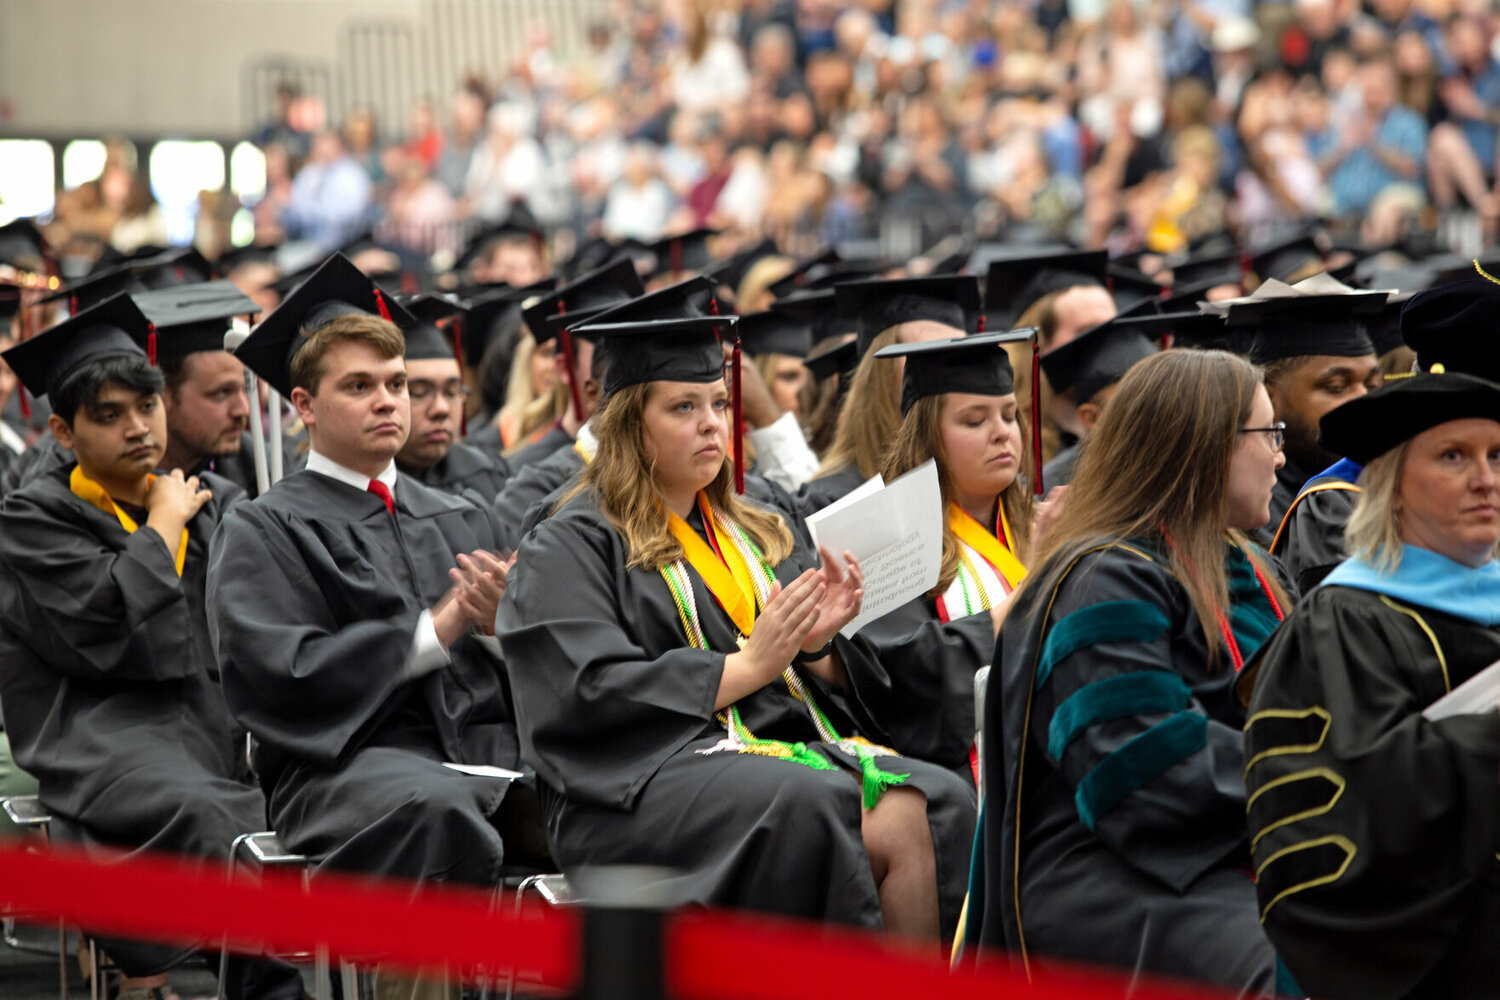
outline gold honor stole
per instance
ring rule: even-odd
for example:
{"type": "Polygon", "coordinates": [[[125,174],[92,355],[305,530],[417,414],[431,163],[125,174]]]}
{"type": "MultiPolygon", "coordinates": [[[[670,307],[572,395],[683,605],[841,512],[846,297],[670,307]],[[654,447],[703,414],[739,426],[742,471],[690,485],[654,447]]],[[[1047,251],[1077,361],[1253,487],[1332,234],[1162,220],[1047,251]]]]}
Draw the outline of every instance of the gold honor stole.
{"type": "Polygon", "coordinates": [[[735,540],[729,537],[718,522],[701,492],[698,503],[703,520],[717,547],[717,552],[698,535],[684,519],[669,510],[669,530],[682,546],[685,560],[696,570],[716,600],[733,621],[741,637],[749,637],[759,608],[757,596],[759,592],[750,567],[735,540]]]}
{"type": "Polygon", "coordinates": [[[1010,594],[1025,577],[1027,571],[1013,552],[1014,540],[1002,507],[998,514],[998,524],[1004,539],[1003,543],[956,504],[949,503],[948,525],[961,543],[959,570],[953,581],[937,602],[940,619],[947,621],[988,610],[994,605],[993,595],[1010,594]]]}
{"type": "MultiPolygon", "coordinates": [[[[75,465],[70,476],[70,489],[74,494],[103,511],[114,515],[127,533],[133,534],[139,526],[108,494],[100,485],[83,474],[81,468],[75,465]]],[[[188,531],[184,526],[176,551],[174,562],[177,575],[181,577],[183,573],[188,543],[188,531]]],[[[149,475],[147,483],[155,481],[155,475],[149,475]]]]}

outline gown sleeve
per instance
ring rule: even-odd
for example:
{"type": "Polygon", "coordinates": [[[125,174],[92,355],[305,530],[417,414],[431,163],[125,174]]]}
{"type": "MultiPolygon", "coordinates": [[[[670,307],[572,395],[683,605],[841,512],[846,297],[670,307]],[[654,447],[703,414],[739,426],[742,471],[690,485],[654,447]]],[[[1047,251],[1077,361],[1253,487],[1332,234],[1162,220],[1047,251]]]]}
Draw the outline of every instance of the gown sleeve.
{"type": "Polygon", "coordinates": [[[1261,656],[1246,734],[1249,823],[1262,917],[1268,934],[1300,985],[1313,996],[1379,998],[1405,996],[1442,956],[1472,904],[1484,873],[1495,867],[1500,803],[1500,715],[1493,711],[1430,722],[1420,716],[1432,693],[1442,694],[1442,669],[1432,640],[1412,618],[1347,588],[1324,587],[1311,594],[1268,643],[1261,656]]]}
{"type": "Polygon", "coordinates": [[[375,722],[399,688],[408,683],[407,659],[422,609],[381,583],[376,568],[361,564],[355,553],[342,560],[313,540],[297,545],[297,523],[248,503],[229,513],[213,539],[207,583],[210,630],[231,712],[260,740],[298,756],[325,762],[336,761],[363,728],[375,722]]]}
{"type": "Polygon", "coordinates": [[[1308,593],[1345,559],[1344,534],[1357,494],[1353,491],[1335,488],[1309,493],[1292,510],[1277,552],[1300,593],[1308,593]]]}
{"type": "Polygon", "coordinates": [[[928,601],[924,598],[909,602],[862,628],[854,640],[867,645],[873,655],[845,661],[852,690],[867,713],[875,720],[899,753],[951,768],[964,766],[976,731],[974,674],[991,660],[994,648],[992,621],[989,611],[944,622],[939,620],[928,601]]]}
{"type": "Polygon", "coordinates": [[[623,556],[612,534],[582,518],[558,516],[542,522],[524,539],[497,616],[497,632],[510,672],[522,740],[522,754],[553,787],[575,801],[628,809],[664,760],[702,734],[712,719],[725,655],[692,647],[680,638],[679,616],[665,585],[644,593],[623,569],[623,556]],[[637,636],[666,622],[678,631],[677,644],[645,643],[637,636]]]}
{"type": "MultiPolygon", "coordinates": [[[[1164,568],[1140,556],[1111,549],[1083,557],[1058,587],[1035,664],[1030,732],[1047,762],[1072,792],[1078,819],[1120,859],[1180,894],[1202,875],[1244,851],[1243,737],[1239,729],[1212,717],[1185,680],[1188,669],[1202,675],[1205,665],[1176,662],[1205,655],[1200,625],[1184,592],[1164,568]]],[[[1220,670],[1233,669],[1221,652],[1220,670]]]]}
{"type": "Polygon", "coordinates": [[[88,530],[76,508],[52,502],[49,484],[39,481],[36,487],[10,495],[0,510],[0,558],[5,564],[3,591],[8,624],[52,668],[77,678],[149,681],[182,679],[203,668],[193,654],[193,612],[175,568],[175,553],[154,529],[142,526],[113,549],[88,530]]]}

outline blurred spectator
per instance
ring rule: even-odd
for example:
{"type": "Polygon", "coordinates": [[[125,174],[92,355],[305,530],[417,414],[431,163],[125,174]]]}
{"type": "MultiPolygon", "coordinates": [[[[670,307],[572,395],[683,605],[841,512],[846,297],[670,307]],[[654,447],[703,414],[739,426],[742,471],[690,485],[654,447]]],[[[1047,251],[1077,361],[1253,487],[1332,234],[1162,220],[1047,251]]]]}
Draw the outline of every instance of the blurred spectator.
{"type": "Polygon", "coordinates": [[[286,146],[274,142],[264,147],[266,178],[266,190],[255,206],[253,212],[256,242],[269,245],[283,242],[287,237],[284,214],[291,197],[294,178],[299,165],[295,164],[286,146]]]}
{"type": "Polygon", "coordinates": [[[252,134],[252,141],[263,148],[273,143],[283,146],[299,161],[309,154],[312,138],[299,124],[295,113],[301,96],[300,88],[292,81],[282,81],[276,85],[273,97],[273,117],[252,134]]]}
{"type": "Polygon", "coordinates": [[[474,152],[465,181],[465,198],[470,212],[481,220],[496,221],[502,219],[515,202],[527,202],[532,191],[542,179],[544,164],[542,149],[534,137],[535,115],[529,106],[517,101],[502,101],[491,108],[488,114],[487,139],[474,152]]]}
{"type": "Polygon", "coordinates": [[[100,191],[106,211],[112,215],[114,220],[109,232],[108,242],[115,249],[128,254],[146,245],[163,246],[169,243],[167,227],[146,177],[121,165],[109,164],[100,176],[100,191]]]}
{"type": "Polygon", "coordinates": [[[1486,237],[1494,237],[1500,209],[1490,189],[1495,183],[1497,143],[1500,139],[1500,65],[1491,54],[1492,33],[1483,21],[1473,16],[1456,16],[1449,24],[1446,37],[1447,53],[1453,64],[1453,72],[1440,83],[1439,92],[1441,104],[1449,119],[1434,126],[1427,152],[1428,179],[1435,205],[1440,209],[1453,208],[1459,193],[1481,216],[1486,237]]]}
{"type": "Polygon", "coordinates": [[[1333,134],[1319,143],[1321,165],[1330,178],[1335,213],[1346,216],[1364,216],[1362,231],[1367,242],[1378,245],[1394,242],[1405,219],[1421,209],[1426,199],[1420,181],[1427,129],[1419,114],[1397,103],[1396,70],[1388,57],[1376,57],[1361,64],[1357,72],[1364,103],[1360,111],[1334,126],[1333,134]]]}
{"type": "Polygon", "coordinates": [[[626,155],[623,174],[610,188],[606,201],[602,221],[602,234],[613,241],[631,238],[650,242],[662,236],[674,205],[674,199],[671,191],[658,174],[655,147],[647,143],[639,142],[632,145],[626,155]]]}
{"type": "Polygon", "coordinates": [[[444,142],[443,134],[438,125],[435,111],[431,99],[424,98],[413,102],[410,110],[406,140],[402,148],[408,157],[416,157],[427,170],[434,170],[442,153],[444,142]]]}
{"type": "Polygon", "coordinates": [[[474,154],[484,134],[487,99],[476,81],[471,81],[454,94],[450,105],[451,131],[444,142],[433,174],[456,199],[464,194],[467,177],[474,154]]]}
{"type": "Polygon", "coordinates": [[[688,0],[684,14],[683,46],[674,53],[668,66],[670,92],[677,108],[689,110],[708,110],[720,108],[729,103],[742,101],[749,92],[749,77],[741,49],[729,38],[719,32],[710,20],[707,0],[688,0]]]}
{"type": "Polygon", "coordinates": [[[322,131],[314,137],[309,160],[294,180],[281,220],[288,238],[313,241],[323,250],[335,249],[358,231],[366,222],[372,194],[372,182],[364,168],[349,156],[339,135],[332,131],[322,131]]]}
{"type": "Polygon", "coordinates": [[[373,184],[382,184],[386,179],[387,170],[383,161],[375,118],[369,108],[359,107],[351,111],[344,125],[343,132],[344,145],[349,157],[362,167],[373,184]]]}
{"type": "Polygon", "coordinates": [[[398,248],[429,256],[441,249],[457,253],[457,201],[443,184],[433,177],[425,160],[407,145],[392,151],[391,170],[393,185],[386,207],[386,219],[398,248]]]}

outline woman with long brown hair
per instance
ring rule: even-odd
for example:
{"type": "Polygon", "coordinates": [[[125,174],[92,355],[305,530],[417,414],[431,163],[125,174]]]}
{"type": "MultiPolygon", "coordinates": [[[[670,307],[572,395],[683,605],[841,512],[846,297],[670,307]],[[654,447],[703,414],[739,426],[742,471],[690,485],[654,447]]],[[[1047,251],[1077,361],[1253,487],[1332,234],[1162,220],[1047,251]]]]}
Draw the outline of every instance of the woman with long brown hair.
{"type": "Polygon", "coordinates": [[[863,702],[885,720],[886,733],[896,750],[970,775],[974,729],[974,674],[991,661],[995,638],[1010,595],[1023,581],[1034,503],[1021,470],[1025,451],[1012,369],[1003,345],[1029,339],[1030,333],[1014,333],[884,348],[876,357],[905,357],[901,406],[904,418],[886,456],[882,477],[888,482],[933,460],[940,487],[944,519],[941,571],[935,589],[865,626],[859,635],[877,649],[876,674],[851,673],[851,681],[863,702]]]}
{"type": "Polygon", "coordinates": [[[948,339],[970,332],[970,317],[978,315],[979,295],[977,280],[971,276],[948,276],[913,279],[852,281],[834,287],[840,314],[857,318],[859,360],[838,418],[834,439],[817,476],[806,485],[810,508],[816,510],[841,498],[881,471],[886,449],[901,425],[900,395],[903,362],[898,358],[874,356],[888,346],[948,339]]]}
{"type": "Polygon", "coordinates": [[[972,880],[967,942],[1005,947],[1022,957],[1063,958],[1236,987],[1245,995],[1271,996],[1279,988],[1277,959],[1259,924],[1245,822],[1243,710],[1232,694],[1237,672],[1281,621],[1289,599],[1246,534],[1267,523],[1282,437],[1257,368],[1227,352],[1178,349],[1146,358],[1125,374],[1084,451],[1064,510],[1046,536],[1003,625],[995,657],[1000,680],[991,684],[984,712],[985,754],[990,791],[972,880]]]}
{"type": "Polygon", "coordinates": [[[735,906],[872,926],[931,941],[956,924],[973,825],[973,794],[953,775],[931,764],[901,758],[857,735],[877,730],[844,693],[846,674],[867,651],[836,633],[858,613],[862,595],[859,566],[847,553],[842,569],[823,551],[821,568],[777,513],[736,493],[729,435],[730,404],[717,332],[733,325],[733,316],[600,324],[578,332],[605,337],[604,401],[591,422],[597,446],[576,490],[523,541],[496,627],[508,663],[528,665],[511,674],[527,759],[537,770],[553,854],[565,871],[581,865],[637,864],[675,869],[663,891],[673,902],[735,906]]]}

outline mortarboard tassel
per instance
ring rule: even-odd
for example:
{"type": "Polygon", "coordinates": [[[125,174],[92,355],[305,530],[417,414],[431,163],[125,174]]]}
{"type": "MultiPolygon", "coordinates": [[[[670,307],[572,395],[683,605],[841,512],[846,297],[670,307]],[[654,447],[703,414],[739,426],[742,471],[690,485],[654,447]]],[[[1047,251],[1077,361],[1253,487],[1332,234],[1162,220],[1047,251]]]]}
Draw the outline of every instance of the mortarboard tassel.
{"type": "Polygon", "coordinates": [[[982,311],[978,313],[976,333],[977,335],[986,333],[986,316],[982,311]]]}
{"type": "Polygon", "coordinates": [[[75,316],[78,312],[78,299],[75,293],[69,296],[69,316],[75,316]]]}
{"type": "Polygon", "coordinates": [[[680,239],[675,239],[669,244],[670,250],[670,260],[672,272],[674,276],[681,273],[682,267],[682,248],[680,239]]]}
{"type": "Polygon", "coordinates": [[[381,318],[389,322],[392,318],[381,290],[378,285],[373,288],[376,305],[381,318]]]}
{"type": "Polygon", "coordinates": [[[741,380],[741,342],[736,334],[731,363],[733,370],[732,419],[734,434],[732,448],[736,493],[742,495],[745,491],[744,457],[743,452],[743,426],[741,380]]]}
{"type": "MultiPolygon", "coordinates": [[[[464,360],[462,345],[462,320],[456,316],[450,321],[450,328],[452,333],[454,355],[462,374],[464,360]]],[[[460,413],[460,437],[467,437],[467,398],[461,398],[459,403],[460,413]]]]}
{"type": "Polygon", "coordinates": [[[1040,405],[1040,353],[1039,338],[1034,332],[1030,396],[1031,412],[1031,442],[1035,476],[1034,491],[1037,498],[1043,498],[1045,491],[1043,476],[1041,423],[1040,405]]]}
{"type": "MultiPolygon", "coordinates": [[[[577,385],[574,346],[569,331],[564,327],[560,327],[558,334],[559,345],[563,355],[567,375],[566,382],[569,392],[570,402],[576,418],[581,425],[586,419],[583,410],[580,391],[577,385]]],[[[566,303],[560,299],[558,303],[558,316],[566,315],[566,303]]]]}
{"type": "Polygon", "coordinates": [[[157,336],[155,323],[148,323],[147,328],[147,338],[146,351],[149,364],[153,367],[157,367],[157,336]]]}

